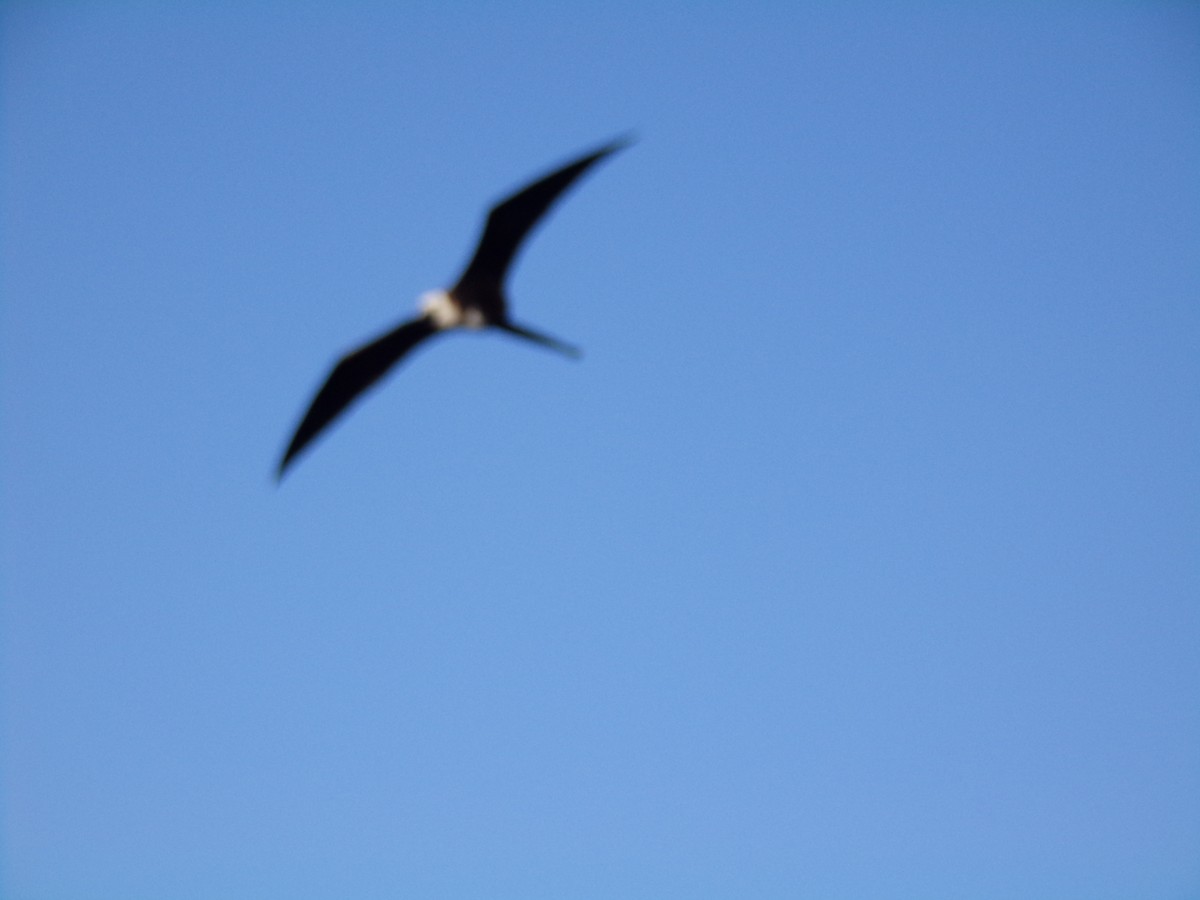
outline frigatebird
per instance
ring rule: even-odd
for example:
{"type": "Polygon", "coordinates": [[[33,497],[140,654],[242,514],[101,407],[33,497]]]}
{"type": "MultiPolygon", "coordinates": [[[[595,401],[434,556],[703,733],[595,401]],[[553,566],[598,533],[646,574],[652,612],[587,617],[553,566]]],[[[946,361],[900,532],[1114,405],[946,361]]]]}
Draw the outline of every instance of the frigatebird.
{"type": "Polygon", "coordinates": [[[475,252],[455,285],[447,290],[430,290],[419,297],[420,314],[343,356],[333,368],[299,424],[279,464],[276,475],[280,480],[290,464],[323,430],[419,344],[440,333],[459,328],[475,329],[495,328],[575,358],[581,354],[576,347],[513,321],[509,315],[504,281],[523,242],[552,204],[591,166],[630,143],[624,137],[583,156],[533,182],[491,208],[475,252]]]}

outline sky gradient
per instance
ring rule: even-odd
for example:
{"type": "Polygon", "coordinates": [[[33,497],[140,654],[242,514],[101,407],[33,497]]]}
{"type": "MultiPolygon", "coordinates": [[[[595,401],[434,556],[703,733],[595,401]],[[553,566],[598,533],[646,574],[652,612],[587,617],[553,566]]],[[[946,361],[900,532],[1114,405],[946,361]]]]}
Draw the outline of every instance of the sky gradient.
{"type": "Polygon", "coordinates": [[[1194,4],[603,4],[192,4],[11,2],[0,8],[0,275],[1,895],[12,900],[387,897],[1200,898],[1200,12],[1194,4]],[[531,238],[509,282],[516,315],[585,349],[577,363],[497,334],[452,335],[421,350],[316,443],[277,487],[272,472],[298,418],[338,355],[411,314],[421,291],[449,284],[469,255],[489,204],[555,165],[628,131],[637,143],[588,174],[531,238]]]}

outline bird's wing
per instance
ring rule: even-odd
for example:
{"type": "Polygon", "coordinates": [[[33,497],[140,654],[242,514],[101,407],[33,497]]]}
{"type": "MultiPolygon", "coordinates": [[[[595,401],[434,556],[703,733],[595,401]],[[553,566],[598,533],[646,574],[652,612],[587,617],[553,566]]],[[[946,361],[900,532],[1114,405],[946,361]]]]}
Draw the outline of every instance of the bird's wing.
{"type": "Polygon", "coordinates": [[[335,366],[307,410],[278,466],[277,478],[281,478],[292,460],[333,420],[374,384],[419,343],[437,332],[436,326],[426,316],[403,323],[393,330],[342,358],[335,366]]]}
{"type": "Polygon", "coordinates": [[[531,184],[495,206],[489,213],[483,233],[473,257],[450,294],[457,296],[470,295],[498,290],[522,242],[536,223],[563,192],[592,165],[627,145],[629,139],[621,139],[584,156],[531,184]]]}

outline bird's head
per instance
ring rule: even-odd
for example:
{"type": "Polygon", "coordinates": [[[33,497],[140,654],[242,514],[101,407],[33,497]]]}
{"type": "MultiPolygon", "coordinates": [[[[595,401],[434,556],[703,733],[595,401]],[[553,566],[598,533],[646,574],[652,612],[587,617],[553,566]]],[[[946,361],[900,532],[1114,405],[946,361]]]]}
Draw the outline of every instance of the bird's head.
{"type": "Polygon", "coordinates": [[[445,290],[431,290],[422,294],[419,299],[419,305],[423,314],[429,318],[438,329],[444,330],[459,327],[479,328],[485,325],[477,310],[466,309],[445,290]]]}

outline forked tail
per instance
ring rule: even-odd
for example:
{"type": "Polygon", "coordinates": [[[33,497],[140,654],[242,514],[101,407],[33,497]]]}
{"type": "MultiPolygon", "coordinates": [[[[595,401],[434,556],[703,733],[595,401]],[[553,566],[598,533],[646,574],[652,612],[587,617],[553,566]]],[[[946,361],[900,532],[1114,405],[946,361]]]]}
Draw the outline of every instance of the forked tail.
{"type": "Polygon", "coordinates": [[[583,355],[581,349],[550,336],[516,324],[508,321],[492,323],[498,328],[516,336],[541,345],[573,358],[579,358],[583,355]]]}

